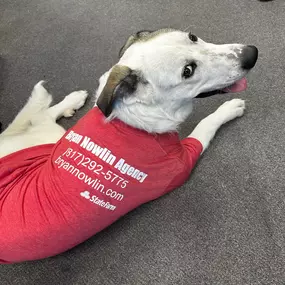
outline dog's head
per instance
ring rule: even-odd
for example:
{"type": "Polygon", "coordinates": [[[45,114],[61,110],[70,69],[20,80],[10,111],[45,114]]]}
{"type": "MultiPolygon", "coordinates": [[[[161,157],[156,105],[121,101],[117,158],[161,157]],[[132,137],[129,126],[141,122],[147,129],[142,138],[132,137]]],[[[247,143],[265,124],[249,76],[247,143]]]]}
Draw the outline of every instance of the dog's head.
{"type": "MultiPolygon", "coordinates": [[[[140,124],[139,121],[144,121],[143,117],[149,117],[148,121],[156,120],[159,124],[159,120],[175,121],[176,126],[188,116],[191,111],[191,99],[195,97],[204,97],[223,92],[239,92],[246,89],[246,81],[244,77],[250,69],[254,67],[257,60],[258,54],[256,47],[239,44],[233,44],[217,45],[205,42],[193,34],[170,29],[163,29],[156,31],[141,31],[130,37],[119,53],[120,59],[117,65],[101,77],[97,95],[97,105],[107,117],[118,117],[127,123],[150,131],[160,132],[160,128],[147,127],[145,122],[140,124]]],[[[169,126],[169,130],[174,128],[169,126]]],[[[167,131],[167,128],[161,131],[167,131]]]]}

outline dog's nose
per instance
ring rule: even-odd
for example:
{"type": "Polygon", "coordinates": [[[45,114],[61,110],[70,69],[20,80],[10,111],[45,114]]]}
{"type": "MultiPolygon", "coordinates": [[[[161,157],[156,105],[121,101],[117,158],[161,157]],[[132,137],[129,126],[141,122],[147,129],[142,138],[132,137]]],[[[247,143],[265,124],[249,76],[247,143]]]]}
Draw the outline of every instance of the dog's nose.
{"type": "Polygon", "coordinates": [[[243,48],[241,55],[241,64],[242,68],[248,70],[254,67],[258,58],[258,50],[255,46],[249,45],[243,48]]]}

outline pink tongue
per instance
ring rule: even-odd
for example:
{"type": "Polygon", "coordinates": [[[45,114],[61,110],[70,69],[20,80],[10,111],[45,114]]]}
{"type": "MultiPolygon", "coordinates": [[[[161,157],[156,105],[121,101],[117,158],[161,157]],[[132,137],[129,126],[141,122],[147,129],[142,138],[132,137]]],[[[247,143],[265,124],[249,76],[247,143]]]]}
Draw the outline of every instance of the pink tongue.
{"type": "Polygon", "coordinates": [[[246,90],[247,86],[247,82],[246,78],[242,78],[242,79],[238,81],[232,85],[224,89],[223,91],[227,92],[231,92],[233,93],[237,92],[241,92],[245,90],[246,90]]]}

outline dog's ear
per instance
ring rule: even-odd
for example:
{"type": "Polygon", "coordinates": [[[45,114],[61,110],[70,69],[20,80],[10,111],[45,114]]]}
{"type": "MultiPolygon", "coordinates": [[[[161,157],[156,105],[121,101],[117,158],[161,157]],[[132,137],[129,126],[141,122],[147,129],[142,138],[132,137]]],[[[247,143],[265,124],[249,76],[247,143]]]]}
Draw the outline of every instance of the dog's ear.
{"type": "Polygon", "coordinates": [[[135,92],[138,82],[138,77],[133,70],[126,66],[119,65],[115,65],[111,71],[107,80],[106,84],[98,98],[97,105],[107,118],[112,112],[115,100],[124,97],[131,95],[135,92]]]}
{"type": "Polygon", "coordinates": [[[146,30],[142,30],[133,35],[129,37],[124,46],[120,49],[119,54],[119,58],[121,58],[125,52],[130,46],[136,42],[141,40],[145,38],[154,31],[146,30]]]}

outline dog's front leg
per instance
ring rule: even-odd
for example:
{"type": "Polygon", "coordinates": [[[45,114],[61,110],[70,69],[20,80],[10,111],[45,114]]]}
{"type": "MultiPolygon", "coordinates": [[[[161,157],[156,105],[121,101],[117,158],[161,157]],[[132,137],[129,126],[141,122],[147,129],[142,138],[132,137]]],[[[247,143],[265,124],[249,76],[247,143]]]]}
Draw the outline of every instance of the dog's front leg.
{"type": "Polygon", "coordinates": [[[64,100],[57,104],[51,107],[47,110],[49,115],[54,121],[58,120],[62,116],[66,117],[70,117],[74,115],[75,111],[79,109],[83,106],[88,95],[87,91],[83,90],[79,91],[75,91],[65,97],[64,100]]]}
{"type": "Polygon", "coordinates": [[[203,147],[203,152],[207,148],[210,142],[213,138],[218,129],[224,124],[231,120],[232,120],[243,115],[245,108],[245,104],[244,100],[238,99],[232,99],[234,100],[228,101],[223,104],[213,113],[201,121],[189,136],[196,139],[200,141],[203,147]]]}

